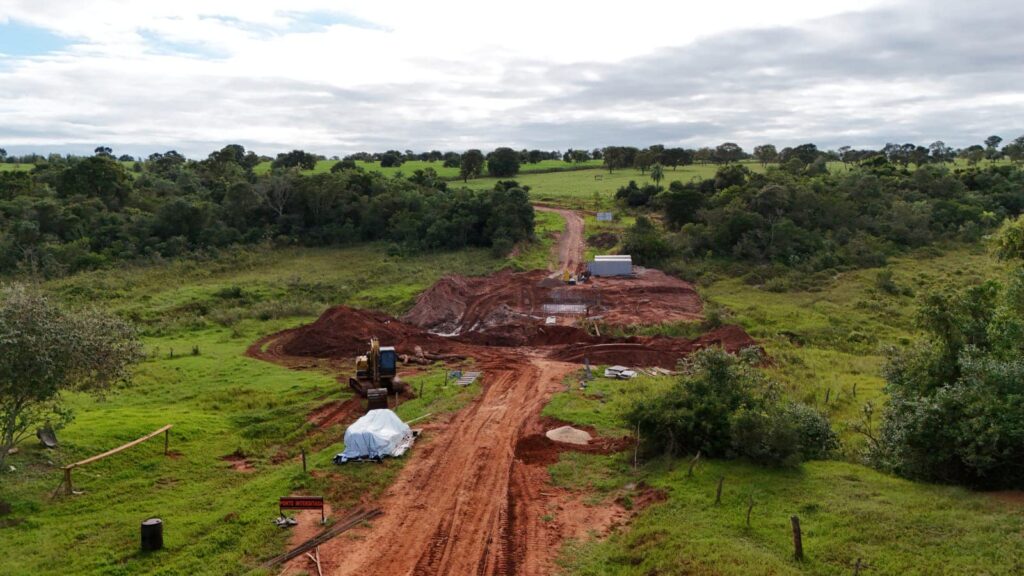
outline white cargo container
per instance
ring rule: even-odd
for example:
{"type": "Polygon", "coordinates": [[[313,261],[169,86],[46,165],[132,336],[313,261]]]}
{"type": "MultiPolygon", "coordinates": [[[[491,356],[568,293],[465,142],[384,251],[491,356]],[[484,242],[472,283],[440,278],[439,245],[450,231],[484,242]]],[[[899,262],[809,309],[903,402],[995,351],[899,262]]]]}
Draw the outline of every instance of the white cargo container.
{"type": "Polygon", "coordinates": [[[588,263],[588,270],[592,276],[627,276],[632,275],[633,271],[632,261],[630,255],[598,255],[593,262],[588,263]]]}

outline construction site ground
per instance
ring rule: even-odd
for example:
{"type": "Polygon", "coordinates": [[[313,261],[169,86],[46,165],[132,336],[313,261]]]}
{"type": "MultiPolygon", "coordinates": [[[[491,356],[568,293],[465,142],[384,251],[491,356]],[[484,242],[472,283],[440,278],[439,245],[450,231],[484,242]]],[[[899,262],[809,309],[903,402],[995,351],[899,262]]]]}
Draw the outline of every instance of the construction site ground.
{"type": "MultiPolygon", "coordinates": [[[[452,362],[471,357],[482,374],[482,395],[443,423],[433,423],[413,449],[395,483],[373,504],[383,509],[383,516],[319,547],[325,575],[551,574],[561,542],[605,535],[637,512],[611,502],[598,506],[586,505],[586,495],[552,486],[547,469],[564,450],[610,453],[631,446],[631,440],[597,437],[587,446],[556,443],[544,436],[546,431],[564,424],[541,418],[542,407],[584,363],[669,368],[695,349],[715,345],[734,351],[756,344],[740,327],[724,326],[694,339],[659,337],[617,338],[599,334],[591,327],[701,320],[701,300],[690,284],[655,270],[640,270],[635,278],[597,278],[579,286],[567,286],[558,279],[560,271],[504,272],[485,277],[447,276],[420,295],[412,309],[398,319],[379,312],[339,306],[327,311],[314,323],[267,337],[250,347],[249,355],[296,368],[326,363],[344,367],[349,359],[364,352],[372,335],[408,359],[452,362]],[[549,315],[559,319],[553,326],[547,323],[549,315]]],[[[560,262],[573,271],[581,270],[583,249],[582,219],[569,211],[566,231],[556,247],[560,262]]],[[[339,426],[356,416],[350,402],[343,407],[323,409],[313,417],[339,426]]],[[[297,558],[286,568],[290,574],[308,570],[308,560],[297,558]]]]}

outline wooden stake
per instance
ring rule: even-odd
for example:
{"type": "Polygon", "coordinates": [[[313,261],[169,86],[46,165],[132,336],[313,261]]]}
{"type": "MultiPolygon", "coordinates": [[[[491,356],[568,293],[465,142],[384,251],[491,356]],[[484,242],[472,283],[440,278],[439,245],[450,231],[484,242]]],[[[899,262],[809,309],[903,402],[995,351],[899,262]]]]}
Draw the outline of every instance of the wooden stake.
{"type": "Polygon", "coordinates": [[[804,557],[802,543],[802,536],[799,518],[794,514],[791,518],[792,531],[793,535],[794,553],[794,558],[799,561],[802,561],[804,557]]]}
{"type": "Polygon", "coordinates": [[[169,428],[165,430],[165,440],[164,455],[167,456],[169,452],[169,428]]]}
{"type": "Polygon", "coordinates": [[[634,460],[633,465],[635,471],[638,466],[638,454],[640,443],[640,426],[638,422],[636,433],[636,440],[634,454],[634,460]]]}
{"type": "Polygon", "coordinates": [[[702,453],[698,450],[696,455],[691,461],[687,473],[687,477],[692,477],[694,469],[698,462],[702,453]]]}
{"type": "Polygon", "coordinates": [[[65,494],[70,496],[73,492],[72,485],[72,479],[71,472],[73,468],[69,467],[64,469],[64,476],[65,494]]]}
{"type": "Polygon", "coordinates": [[[754,506],[754,502],[752,496],[753,495],[748,495],[748,507],[746,515],[746,525],[748,529],[750,527],[750,523],[751,513],[754,506]]]}
{"type": "Polygon", "coordinates": [[[307,471],[307,459],[306,452],[304,447],[302,447],[301,450],[302,464],[303,468],[303,472],[306,473],[307,471]]]}
{"type": "Polygon", "coordinates": [[[854,576],[859,576],[862,566],[862,562],[861,558],[857,558],[854,568],[854,576]]]}
{"type": "Polygon", "coordinates": [[[319,555],[319,545],[315,549],[315,556],[307,552],[306,555],[316,566],[318,576],[323,576],[319,555]]]}
{"type": "Polygon", "coordinates": [[[716,494],[715,505],[719,505],[721,501],[721,497],[724,479],[724,476],[720,476],[717,486],[716,494]]]}
{"type": "Polygon", "coordinates": [[[826,392],[826,393],[824,401],[825,404],[828,404],[829,402],[831,390],[829,387],[826,392]]]}

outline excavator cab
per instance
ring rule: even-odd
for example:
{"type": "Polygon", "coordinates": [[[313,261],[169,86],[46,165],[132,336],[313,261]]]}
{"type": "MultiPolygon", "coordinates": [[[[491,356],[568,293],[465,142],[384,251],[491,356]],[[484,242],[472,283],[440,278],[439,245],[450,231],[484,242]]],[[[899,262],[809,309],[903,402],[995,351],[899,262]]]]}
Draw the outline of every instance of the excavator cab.
{"type": "Polygon", "coordinates": [[[394,347],[381,347],[377,338],[372,338],[370,342],[370,349],[366,355],[359,356],[356,360],[355,377],[349,379],[350,386],[357,394],[370,399],[369,410],[378,407],[387,407],[386,402],[387,394],[394,393],[395,389],[394,385],[397,379],[397,371],[398,357],[394,347]]]}

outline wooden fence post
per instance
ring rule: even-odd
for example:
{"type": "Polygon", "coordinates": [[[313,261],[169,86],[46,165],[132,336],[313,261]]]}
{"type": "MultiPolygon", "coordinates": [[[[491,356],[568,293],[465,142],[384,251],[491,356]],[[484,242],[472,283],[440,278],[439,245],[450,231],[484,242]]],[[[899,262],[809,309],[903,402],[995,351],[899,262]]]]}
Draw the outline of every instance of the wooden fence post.
{"type": "Polygon", "coordinates": [[[799,561],[804,559],[802,543],[802,536],[799,518],[794,514],[791,518],[793,536],[794,552],[794,558],[799,561]]]}
{"type": "Polygon", "coordinates": [[[166,430],[165,431],[165,437],[164,456],[168,455],[169,451],[169,429],[168,429],[166,430]]]}
{"type": "Polygon", "coordinates": [[[724,479],[724,476],[720,476],[717,486],[716,494],[715,505],[719,505],[721,501],[721,497],[724,479]]]}
{"type": "Polygon", "coordinates": [[[697,454],[691,461],[689,465],[687,473],[687,477],[692,477],[694,469],[698,462],[700,458],[701,454],[699,450],[698,450],[697,454]]]}

